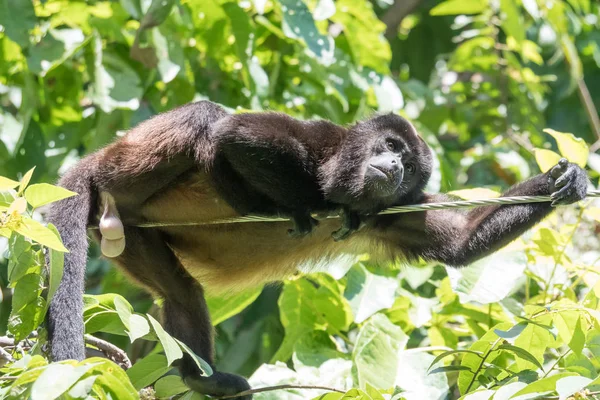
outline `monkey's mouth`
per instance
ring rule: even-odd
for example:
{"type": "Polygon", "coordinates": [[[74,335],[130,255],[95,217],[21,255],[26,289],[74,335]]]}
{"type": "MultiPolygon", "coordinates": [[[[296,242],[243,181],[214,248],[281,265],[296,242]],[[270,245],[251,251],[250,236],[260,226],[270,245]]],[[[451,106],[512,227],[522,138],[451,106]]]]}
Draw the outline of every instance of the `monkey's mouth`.
{"type": "Polygon", "coordinates": [[[392,182],[396,180],[398,175],[396,170],[387,169],[380,166],[370,164],[369,167],[374,175],[374,177],[377,177],[384,178],[392,182]]]}

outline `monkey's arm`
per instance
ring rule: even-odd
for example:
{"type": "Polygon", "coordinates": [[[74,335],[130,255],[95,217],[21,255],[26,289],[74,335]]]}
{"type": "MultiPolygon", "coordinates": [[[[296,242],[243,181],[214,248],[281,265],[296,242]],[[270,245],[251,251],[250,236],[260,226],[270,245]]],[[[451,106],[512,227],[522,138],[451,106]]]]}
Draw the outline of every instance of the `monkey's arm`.
{"type": "MultiPolygon", "coordinates": [[[[466,213],[453,210],[429,211],[422,213],[417,213],[401,223],[406,229],[402,238],[398,237],[402,247],[406,249],[409,256],[419,256],[429,260],[435,260],[454,266],[461,266],[469,264],[502,248],[525,232],[550,213],[555,205],[573,203],[586,197],[588,179],[585,171],[576,165],[562,161],[548,172],[534,177],[509,189],[502,196],[519,196],[552,195],[553,202],[478,207],[466,213]],[[418,223],[414,218],[421,218],[421,228],[415,229],[418,223]]],[[[426,202],[448,201],[443,195],[427,195],[426,202]]]]}
{"type": "Polygon", "coordinates": [[[322,209],[325,205],[324,197],[318,185],[316,157],[299,137],[298,132],[305,130],[304,124],[283,114],[267,113],[265,114],[245,114],[233,115],[223,119],[214,125],[211,135],[215,148],[215,158],[212,171],[217,180],[217,185],[225,200],[241,213],[273,214],[277,213],[291,216],[295,223],[295,233],[301,235],[309,233],[316,221],[310,217],[310,212],[322,209]],[[244,188],[247,193],[244,197],[239,194],[240,188],[244,188]]]}

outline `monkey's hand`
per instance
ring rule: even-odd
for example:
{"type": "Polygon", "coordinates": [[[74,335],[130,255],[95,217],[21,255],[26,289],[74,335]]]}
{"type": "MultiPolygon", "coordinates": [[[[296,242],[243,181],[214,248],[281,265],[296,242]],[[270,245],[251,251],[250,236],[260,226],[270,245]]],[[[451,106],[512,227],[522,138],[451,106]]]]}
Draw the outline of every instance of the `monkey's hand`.
{"type": "Polygon", "coordinates": [[[352,234],[357,231],[361,228],[361,220],[359,215],[357,212],[349,210],[348,208],[344,207],[341,212],[342,224],[341,228],[337,230],[332,233],[332,237],[335,242],[345,240],[352,234]]]}
{"type": "Polygon", "coordinates": [[[571,204],[585,198],[587,194],[588,177],[586,172],[576,164],[570,163],[563,157],[557,165],[550,170],[548,176],[549,191],[551,195],[552,201],[551,205],[554,206],[571,204]]]}
{"type": "Polygon", "coordinates": [[[319,222],[314,218],[308,213],[301,213],[293,215],[292,218],[294,225],[293,229],[288,230],[288,235],[295,238],[300,238],[305,236],[311,233],[314,227],[318,226],[319,222]]]}

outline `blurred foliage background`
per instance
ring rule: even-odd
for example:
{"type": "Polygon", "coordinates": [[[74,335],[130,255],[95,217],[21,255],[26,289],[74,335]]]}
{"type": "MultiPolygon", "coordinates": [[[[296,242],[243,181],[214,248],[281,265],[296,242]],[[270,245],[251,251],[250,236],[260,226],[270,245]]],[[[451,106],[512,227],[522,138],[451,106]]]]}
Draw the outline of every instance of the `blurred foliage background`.
{"type": "MultiPolygon", "coordinates": [[[[379,112],[399,112],[411,120],[435,152],[436,166],[429,190],[438,192],[477,187],[498,191],[535,174],[565,151],[543,128],[575,134],[570,140],[585,149],[583,160],[596,187],[600,171],[600,119],[600,6],[594,0],[202,0],[33,0],[0,0],[0,175],[18,180],[35,165],[32,181],[53,183],[74,161],[108,143],[139,122],[155,114],[195,100],[208,99],[232,109],[278,110],[303,119],[324,118],[345,125],[379,112]]],[[[506,380],[504,368],[516,374],[535,369],[535,364],[510,354],[497,357],[497,369],[482,367],[479,372],[457,368],[432,375],[425,373],[435,354],[446,348],[469,348],[498,323],[517,324],[522,316],[534,314],[558,301],[580,304],[598,283],[598,208],[567,208],[520,242],[521,251],[486,260],[471,269],[452,271],[438,265],[384,269],[365,263],[342,260],[332,267],[338,283],[325,273],[268,287],[233,299],[212,299],[211,308],[218,330],[217,349],[219,369],[255,376],[253,383],[326,382],[344,389],[365,388],[367,383],[381,389],[400,387],[409,399],[455,398],[481,385],[494,393],[505,384],[527,382],[506,380]],[[377,336],[385,332],[384,353],[356,354],[356,340],[377,336]],[[296,313],[312,309],[315,318],[298,324],[296,313]],[[403,349],[426,349],[412,353],[403,349]]],[[[89,294],[116,293],[125,297],[138,312],[158,313],[150,297],[130,284],[93,248],[87,271],[89,294]]],[[[554,372],[576,364],[578,377],[597,378],[600,354],[576,352],[572,361],[558,350],[571,344],[576,324],[568,323],[553,345],[518,344],[541,363],[550,361],[554,372]]],[[[126,349],[134,362],[146,355],[155,343],[141,340],[134,342],[99,323],[87,329],[126,349]]],[[[7,332],[12,293],[5,268],[0,270],[3,298],[0,310],[0,332],[7,332]]],[[[599,323],[589,316],[582,344],[589,350],[600,336],[599,323]]],[[[261,398],[307,398],[307,391],[294,394],[263,394],[261,398]]],[[[462,194],[478,197],[491,193],[481,189],[462,194]]],[[[473,364],[464,356],[458,366],[473,364]]]]}

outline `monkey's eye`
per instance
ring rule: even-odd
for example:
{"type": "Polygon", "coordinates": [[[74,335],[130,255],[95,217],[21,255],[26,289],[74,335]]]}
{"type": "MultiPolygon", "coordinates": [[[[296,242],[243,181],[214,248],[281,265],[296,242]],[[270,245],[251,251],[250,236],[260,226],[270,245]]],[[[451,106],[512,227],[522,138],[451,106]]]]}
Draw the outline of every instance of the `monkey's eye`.
{"type": "Polygon", "coordinates": [[[387,141],[386,139],[386,145],[387,149],[393,152],[397,150],[397,146],[395,142],[393,141],[388,139],[387,141]]]}
{"type": "Polygon", "coordinates": [[[416,169],[415,165],[412,163],[407,163],[405,166],[406,171],[410,174],[414,174],[416,169]]]}

